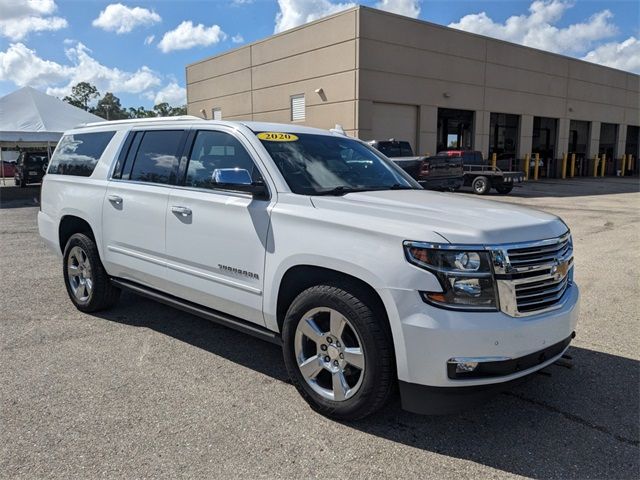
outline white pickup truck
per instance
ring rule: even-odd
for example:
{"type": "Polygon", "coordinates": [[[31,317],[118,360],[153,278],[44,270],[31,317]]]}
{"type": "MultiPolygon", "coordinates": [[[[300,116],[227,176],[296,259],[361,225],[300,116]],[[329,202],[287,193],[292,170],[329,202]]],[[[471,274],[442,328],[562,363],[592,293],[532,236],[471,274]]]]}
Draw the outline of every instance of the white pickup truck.
{"type": "Polygon", "coordinates": [[[292,382],[313,409],[338,419],[359,419],[381,408],[399,385],[403,408],[420,413],[444,413],[459,410],[560,359],[574,336],[578,317],[579,291],[573,280],[573,247],[569,229],[559,218],[539,211],[450,194],[425,191],[403,171],[368,144],[336,132],[298,126],[266,123],[206,121],[191,116],[88,124],[65,133],[53,155],[43,183],[38,223],[41,236],[63,260],[64,279],[71,301],[84,313],[114,306],[123,288],[281,345],[292,382]]]}

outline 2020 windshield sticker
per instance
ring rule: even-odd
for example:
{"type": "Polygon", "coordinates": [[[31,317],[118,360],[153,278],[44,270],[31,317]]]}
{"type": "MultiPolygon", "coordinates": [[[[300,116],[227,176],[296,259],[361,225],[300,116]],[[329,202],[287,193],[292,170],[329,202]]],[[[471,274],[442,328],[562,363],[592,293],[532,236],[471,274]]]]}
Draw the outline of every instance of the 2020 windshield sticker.
{"type": "Polygon", "coordinates": [[[288,142],[297,141],[298,137],[294,134],[278,132],[262,132],[256,135],[260,140],[280,142],[288,142]]]}

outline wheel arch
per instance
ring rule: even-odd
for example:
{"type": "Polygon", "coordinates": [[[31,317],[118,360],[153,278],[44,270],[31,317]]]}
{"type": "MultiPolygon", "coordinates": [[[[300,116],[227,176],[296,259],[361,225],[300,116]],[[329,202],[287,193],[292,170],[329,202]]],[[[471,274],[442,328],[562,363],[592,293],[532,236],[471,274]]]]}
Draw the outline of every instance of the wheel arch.
{"type": "Polygon", "coordinates": [[[89,223],[84,219],[78,216],[70,214],[62,216],[59,223],[58,234],[59,246],[62,254],[64,254],[65,247],[70,237],[77,233],[83,233],[90,237],[96,243],[96,237],[89,223]]]}
{"type": "Polygon", "coordinates": [[[295,298],[303,291],[315,285],[326,284],[337,285],[355,289],[355,293],[363,295],[372,302],[372,306],[378,314],[382,316],[386,325],[390,328],[388,313],[384,302],[374,287],[368,282],[349,273],[322,266],[307,264],[293,265],[285,272],[280,281],[278,288],[276,306],[276,315],[278,330],[282,331],[283,322],[288,308],[295,298]]]}

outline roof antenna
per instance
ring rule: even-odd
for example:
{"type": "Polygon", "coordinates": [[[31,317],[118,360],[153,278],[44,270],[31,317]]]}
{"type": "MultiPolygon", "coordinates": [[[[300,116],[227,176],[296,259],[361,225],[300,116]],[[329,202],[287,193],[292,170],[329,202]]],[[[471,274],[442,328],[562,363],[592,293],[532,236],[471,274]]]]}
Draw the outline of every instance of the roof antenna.
{"type": "Polygon", "coordinates": [[[207,120],[207,114],[205,109],[203,108],[204,109],[200,109],[200,113],[202,114],[203,119],[207,120]]]}
{"type": "Polygon", "coordinates": [[[334,128],[329,130],[331,131],[330,132],[344,136],[346,136],[346,133],[343,128],[340,124],[336,124],[334,128]]]}

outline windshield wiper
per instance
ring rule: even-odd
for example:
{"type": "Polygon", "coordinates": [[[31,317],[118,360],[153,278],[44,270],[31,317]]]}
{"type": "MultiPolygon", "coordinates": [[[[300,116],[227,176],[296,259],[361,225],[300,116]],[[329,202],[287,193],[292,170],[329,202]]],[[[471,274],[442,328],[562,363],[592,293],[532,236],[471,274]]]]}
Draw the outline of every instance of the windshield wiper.
{"type": "Polygon", "coordinates": [[[316,192],[315,195],[330,195],[341,196],[350,193],[368,191],[372,190],[372,188],[354,187],[337,186],[337,187],[322,191],[316,192]]]}
{"type": "Polygon", "coordinates": [[[414,189],[416,188],[409,185],[405,185],[399,184],[396,183],[389,187],[385,187],[385,189],[396,190],[414,189]]]}
{"type": "Polygon", "coordinates": [[[372,191],[395,190],[414,189],[414,187],[407,185],[398,184],[394,184],[389,186],[381,186],[359,187],[353,187],[339,186],[327,190],[316,192],[316,195],[330,195],[341,196],[349,193],[360,192],[372,191]]]}

